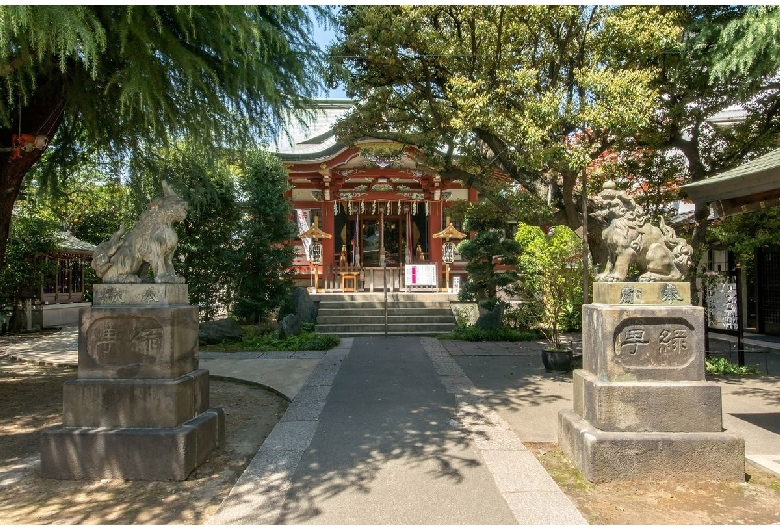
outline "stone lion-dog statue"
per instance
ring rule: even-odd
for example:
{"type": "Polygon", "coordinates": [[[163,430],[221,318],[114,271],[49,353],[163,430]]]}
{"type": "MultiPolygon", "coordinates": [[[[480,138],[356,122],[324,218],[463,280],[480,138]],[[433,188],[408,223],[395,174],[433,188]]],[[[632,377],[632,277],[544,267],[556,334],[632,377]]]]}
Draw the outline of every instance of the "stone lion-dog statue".
{"type": "Polygon", "coordinates": [[[187,214],[188,203],[175,194],[164,180],[162,184],[164,196],[153,199],[146,210],[142,213],[134,227],[126,235],[124,225],[108,240],[98,245],[93,253],[92,267],[104,283],[140,283],[148,281],[148,270],[150,266],[156,283],[185,283],[185,279],[175,274],[172,259],[178,244],[178,237],[172,225],[185,219],[187,214]]]}
{"type": "Polygon", "coordinates": [[[597,275],[596,281],[607,282],[619,282],[626,281],[631,263],[635,263],[640,271],[639,281],[649,282],[660,281],[679,281],[683,279],[691,263],[692,249],[685,239],[677,237],[673,228],[667,226],[661,217],[659,226],[652,225],[647,219],[642,208],[629,196],[623,191],[616,190],[614,182],[609,181],[604,184],[604,189],[593,199],[597,209],[591,214],[607,223],[607,227],[601,233],[608,255],[603,272],[597,275]]]}

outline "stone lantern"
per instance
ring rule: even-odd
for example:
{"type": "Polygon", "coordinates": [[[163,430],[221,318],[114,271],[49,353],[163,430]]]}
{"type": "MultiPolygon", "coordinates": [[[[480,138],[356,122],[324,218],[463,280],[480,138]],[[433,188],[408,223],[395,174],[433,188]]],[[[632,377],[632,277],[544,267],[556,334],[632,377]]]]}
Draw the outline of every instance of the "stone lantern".
{"type": "Polygon", "coordinates": [[[462,233],[455,228],[447,217],[447,226],[444,230],[433,235],[432,238],[441,238],[445,240],[442,243],[442,251],[443,261],[446,265],[445,280],[446,286],[448,293],[450,286],[449,281],[450,265],[454,262],[455,244],[451,239],[461,240],[467,238],[466,234],[462,233]]]}
{"type": "Polygon", "coordinates": [[[317,293],[319,267],[322,263],[322,245],[319,241],[319,239],[328,239],[332,238],[332,235],[324,232],[318,227],[318,218],[316,215],[313,220],[313,224],[310,229],[298,235],[299,238],[311,238],[313,242],[310,249],[309,261],[314,267],[315,274],[314,285],[314,293],[317,293]]]}

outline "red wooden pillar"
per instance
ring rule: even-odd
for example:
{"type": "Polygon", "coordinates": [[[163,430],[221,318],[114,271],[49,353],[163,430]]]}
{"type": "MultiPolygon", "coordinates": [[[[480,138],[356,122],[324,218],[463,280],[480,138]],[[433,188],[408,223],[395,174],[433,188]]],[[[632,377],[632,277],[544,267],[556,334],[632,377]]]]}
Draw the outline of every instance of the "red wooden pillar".
{"type": "Polygon", "coordinates": [[[323,240],[323,268],[334,263],[335,232],[335,216],[332,202],[323,200],[321,210],[323,219],[321,229],[326,233],[330,234],[334,237],[328,240],[323,240]]]}
{"type": "Polygon", "coordinates": [[[428,237],[429,258],[432,263],[438,264],[438,268],[440,284],[442,283],[443,266],[442,259],[442,240],[432,238],[433,234],[440,232],[443,228],[442,213],[443,205],[443,201],[431,201],[430,206],[429,230],[428,237]]]}

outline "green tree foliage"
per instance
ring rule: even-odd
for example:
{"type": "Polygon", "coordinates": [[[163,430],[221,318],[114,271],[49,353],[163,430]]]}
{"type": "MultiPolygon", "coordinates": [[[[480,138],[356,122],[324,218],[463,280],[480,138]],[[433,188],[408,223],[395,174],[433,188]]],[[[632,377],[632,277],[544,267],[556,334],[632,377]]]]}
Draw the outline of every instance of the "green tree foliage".
{"type": "Polygon", "coordinates": [[[730,22],[723,28],[715,47],[715,57],[711,75],[713,79],[721,81],[735,76],[747,80],[749,85],[767,76],[773,77],[777,75],[780,63],[780,7],[773,5],[762,5],[760,6],[750,6],[741,17],[730,22]]]}
{"type": "Polygon", "coordinates": [[[241,205],[239,201],[240,168],[230,162],[229,151],[205,152],[198,146],[182,144],[172,148],[157,150],[155,159],[150,159],[144,171],[133,175],[131,182],[135,220],[151,199],[161,195],[161,180],[166,180],[190,206],[187,217],[180,226],[175,227],[179,235],[179,244],[175,258],[176,271],[187,280],[190,302],[199,307],[201,318],[208,320],[231,306],[235,292],[236,264],[237,234],[242,217],[241,205]]]}
{"type": "MultiPolygon", "coordinates": [[[[675,14],[684,28],[680,39],[663,58],[659,65],[658,90],[661,95],[659,108],[649,126],[635,136],[636,147],[654,150],[662,157],[682,155],[684,159],[683,178],[684,182],[695,182],[728,169],[776,147],[780,128],[780,94],[777,84],[755,72],[752,78],[745,76],[710,76],[719,61],[719,50],[729,32],[724,29],[738,25],[749,19],[751,11],[742,6],[713,6],[698,5],[669,7],[670,12],[675,14]],[[709,120],[717,113],[737,105],[745,110],[746,118],[743,122],[726,127],[713,125],[709,120]]],[[[708,205],[702,203],[696,207],[692,243],[694,250],[694,263],[698,261],[705,248],[709,211],[708,205]]],[[[693,298],[697,294],[693,285],[693,298]]]]}
{"type": "Polygon", "coordinates": [[[520,223],[514,238],[519,247],[518,267],[522,276],[519,283],[527,311],[535,314],[541,329],[554,348],[561,347],[561,333],[569,329],[576,329],[580,327],[582,302],[583,272],[581,251],[583,242],[571,229],[563,225],[552,227],[547,235],[538,227],[520,223]]]}
{"type": "Polygon", "coordinates": [[[292,213],[292,204],[283,196],[289,188],[287,174],[278,158],[265,152],[257,152],[250,157],[242,191],[245,199],[241,228],[237,235],[238,242],[236,266],[236,291],[233,311],[236,316],[256,323],[282,305],[292,286],[294,247],[289,243],[296,234],[292,213]]]}
{"type": "Polygon", "coordinates": [[[96,245],[110,237],[122,223],[132,223],[130,199],[128,189],[113,172],[112,166],[102,163],[99,157],[85,159],[70,169],[58,168],[62,173],[62,179],[57,187],[46,186],[46,177],[40,173],[42,166],[35,167],[30,173],[30,185],[25,187],[25,196],[27,201],[32,201],[39,206],[37,214],[57,223],[59,229],[69,231],[77,238],[96,245]]]}
{"type": "Polygon", "coordinates": [[[495,303],[498,288],[512,285],[517,279],[517,273],[513,266],[517,264],[517,255],[519,248],[515,241],[505,236],[506,220],[490,203],[481,202],[469,205],[464,224],[464,230],[477,232],[473,238],[461,242],[457,248],[461,256],[467,263],[466,268],[468,276],[458,295],[461,300],[476,300],[484,305],[491,306],[495,303]],[[507,270],[497,271],[497,263],[511,267],[507,270]]]}
{"type": "Polygon", "coordinates": [[[46,254],[55,249],[57,242],[56,233],[57,223],[48,218],[37,214],[33,207],[25,206],[16,213],[8,246],[6,262],[0,270],[0,308],[12,307],[23,297],[27,297],[38,293],[44,274],[52,271],[52,263],[45,259],[46,254]]]}
{"type": "Polygon", "coordinates": [[[550,190],[555,204],[564,213],[559,218],[572,228],[579,225],[574,189],[581,169],[607,147],[631,136],[651,121],[658,100],[655,82],[662,53],[675,45],[681,30],[674,16],[662,8],[647,6],[352,6],[343,8],[338,22],[345,38],[330,51],[335,73],[346,79],[347,94],[360,99],[355,111],[339,124],[337,134],[346,141],[370,135],[428,147],[430,162],[440,168],[443,178],[460,179],[477,186],[492,178],[496,164],[521,187],[546,199],[550,190]],[[566,140],[575,132],[583,135],[576,150],[566,140]]]}
{"type": "Polygon", "coordinates": [[[321,53],[312,38],[311,12],[326,17],[325,8],[284,5],[238,6],[119,5],[75,6],[14,6],[0,6],[0,146],[7,149],[0,151],[0,264],[4,256],[13,206],[26,173],[41,156],[41,150],[10,152],[13,133],[44,135],[53,146],[52,164],[73,159],[74,149],[88,145],[98,145],[119,154],[132,153],[142,156],[158,146],[183,137],[207,145],[238,138],[270,137],[288,110],[300,107],[302,100],[317,94],[321,83],[317,68],[321,53]]]}
{"type": "Polygon", "coordinates": [[[760,248],[770,248],[780,246],[780,206],[763,210],[727,217],[716,221],[708,234],[710,242],[716,242],[725,245],[736,254],[737,260],[743,267],[753,266],[756,251],[760,248]]]}

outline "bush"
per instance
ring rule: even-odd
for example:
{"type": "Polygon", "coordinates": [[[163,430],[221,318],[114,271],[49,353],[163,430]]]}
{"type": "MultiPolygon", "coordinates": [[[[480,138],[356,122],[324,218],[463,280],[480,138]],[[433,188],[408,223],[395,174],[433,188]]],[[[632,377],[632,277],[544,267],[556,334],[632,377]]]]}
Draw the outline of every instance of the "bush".
{"type": "Polygon", "coordinates": [[[452,332],[438,336],[440,339],[449,340],[463,340],[471,342],[479,342],[510,341],[517,342],[538,340],[543,337],[540,333],[532,330],[522,330],[514,329],[505,326],[499,329],[489,330],[478,328],[474,326],[456,326],[452,332]]]}
{"type": "Polygon", "coordinates": [[[279,338],[277,333],[275,331],[246,336],[243,341],[236,343],[224,344],[207,347],[201,347],[201,350],[206,351],[210,350],[227,352],[246,351],[320,351],[332,349],[340,343],[339,337],[334,335],[325,335],[312,332],[305,332],[297,336],[290,336],[283,339],[279,338]]]}
{"type": "Polygon", "coordinates": [[[745,375],[758,374],[759,372],[757,366],[743,366],[741,367],[731,362],[724,358],[716,357],[705,357],[705,370],[707,374],[716,375],[745,375]]]}

